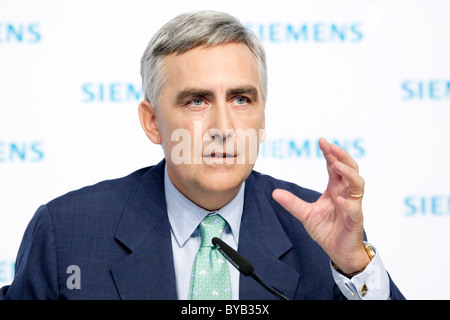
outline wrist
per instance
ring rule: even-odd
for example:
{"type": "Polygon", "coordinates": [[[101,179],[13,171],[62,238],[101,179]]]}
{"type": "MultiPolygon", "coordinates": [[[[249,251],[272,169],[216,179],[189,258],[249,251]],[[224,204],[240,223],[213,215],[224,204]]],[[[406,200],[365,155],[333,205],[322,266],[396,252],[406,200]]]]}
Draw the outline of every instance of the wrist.
{"type": "Polygon", "coordinates": [[[340,273],[348,278],[352,278],[354,276],[363,272],[367,266],[373,259],[376,253],[372,246],[364,242],[364,247],[362,251],[360,251],[359,258],[353,260],[353,262],[340,265],[336,265],[333,261],[331,261],[333,268],[340,273]]]}

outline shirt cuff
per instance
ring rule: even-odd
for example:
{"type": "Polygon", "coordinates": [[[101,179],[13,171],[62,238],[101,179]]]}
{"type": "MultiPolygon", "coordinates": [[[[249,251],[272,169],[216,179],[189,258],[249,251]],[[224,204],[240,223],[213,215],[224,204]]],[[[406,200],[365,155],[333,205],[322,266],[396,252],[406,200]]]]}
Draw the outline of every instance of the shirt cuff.
{"type": "Polygon", "coordinates": [[[350,279],[341,274],[335,270],[330,261],[330,266],[334,280],[337,285],[345,297],[350,300],[385,300],[389,299],[390,293],[390,284],[387,272],[381,260],[379,253],[375,249],[376,255],[364,270],[364,271],[350,279]]]}

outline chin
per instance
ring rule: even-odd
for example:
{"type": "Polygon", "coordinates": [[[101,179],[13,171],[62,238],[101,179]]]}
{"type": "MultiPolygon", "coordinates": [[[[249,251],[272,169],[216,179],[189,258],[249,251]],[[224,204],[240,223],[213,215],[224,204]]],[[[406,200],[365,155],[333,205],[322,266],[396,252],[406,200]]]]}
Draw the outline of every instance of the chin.
{"type": "Polygon", "coordinates": [[[240,166],[218,165],[212,165],[207,168],[202,172],[201,176],[201,187],[205,190],[215,193],[219,193],[233,190],[239,188],[242,183],[246,180],[251,171],[247,168],[243,168],[240,166]]]}

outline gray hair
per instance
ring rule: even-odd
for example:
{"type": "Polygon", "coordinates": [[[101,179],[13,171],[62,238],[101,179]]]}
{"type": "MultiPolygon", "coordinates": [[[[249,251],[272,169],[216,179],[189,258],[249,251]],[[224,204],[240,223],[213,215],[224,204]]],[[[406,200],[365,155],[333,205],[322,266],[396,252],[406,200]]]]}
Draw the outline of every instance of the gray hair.
{"type": "Polygon", "coordinates": [[[163,26],[153,37],[149,43],[142,57],[141,62],[142,89],[146,100],[149,101],[155,108],[159,103],[159,95],[164,87],[168,79],[164,69],[164,58],[173,53],[180,54],[199,46],[213,46],[232,42],[245,44],[254,55],[257,65],[262,93],[265,102],[267,94],[267,72],[264,48],[258,38],[236,18],[226,13],[214,11],[198,11],[196,12],[182,14],[174,18],[163,26]]]}

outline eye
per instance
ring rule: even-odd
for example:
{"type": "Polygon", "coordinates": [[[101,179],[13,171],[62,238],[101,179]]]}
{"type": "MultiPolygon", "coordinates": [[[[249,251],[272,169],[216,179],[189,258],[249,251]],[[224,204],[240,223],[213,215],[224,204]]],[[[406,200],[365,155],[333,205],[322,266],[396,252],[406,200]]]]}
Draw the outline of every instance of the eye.
{"type": "Polygon", "coordinates": [[[244,96],[239,96],[235,98],[234,99],[233,101],[238,105],[244,105],[250,102],[250,99],[244,96]]]}
{"type": "Polygon", "coordinates": [[[198,98],[194,98],[188,101],[185,106],[186,107],[190,110],[195,111],[202,111],[208,108],[209,106],[208,102],[203,98],[201,97],[196,97],[198,98]]]}
{"type": "Polygon", "coordinates": [[[198,98],[195,98],[189,102],[195,106],[200,106],[202,105],[204,101],[202,99],[198,98]]]}

